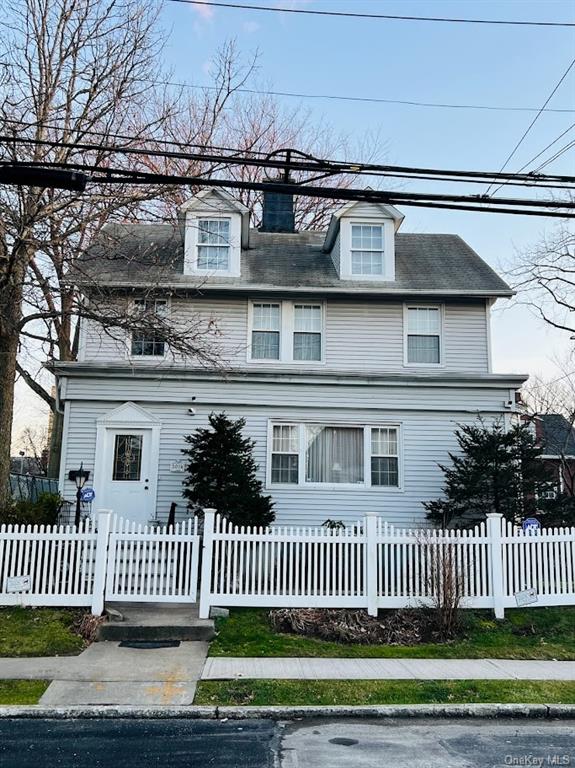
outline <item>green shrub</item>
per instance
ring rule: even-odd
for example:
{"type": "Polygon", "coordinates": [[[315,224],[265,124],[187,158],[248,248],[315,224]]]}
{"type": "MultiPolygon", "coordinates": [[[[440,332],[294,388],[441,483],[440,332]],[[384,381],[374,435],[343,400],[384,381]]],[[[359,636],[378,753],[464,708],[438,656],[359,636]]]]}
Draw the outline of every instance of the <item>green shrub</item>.
{"type": "Polygon", "coordinates": [[[14,501],[11,506],[4,510],[0,515],[0,523],[27,525],[55,525],[58,521],[58,516],[62,502],[62,497],[58,494],[45,492],[38,496],[37,501],[24,500],[14,501]]]}

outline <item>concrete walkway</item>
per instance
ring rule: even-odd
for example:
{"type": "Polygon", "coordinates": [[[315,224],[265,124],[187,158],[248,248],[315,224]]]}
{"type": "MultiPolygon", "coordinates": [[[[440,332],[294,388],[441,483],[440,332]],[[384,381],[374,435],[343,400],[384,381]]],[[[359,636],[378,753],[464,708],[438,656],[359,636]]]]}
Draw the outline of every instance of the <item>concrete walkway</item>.
{"type": "Polygon", "coordinates": [[[201,676],[202,680],[231,679],[298,679],[302,680],[335,679],[339,680],[368,679],[377,680],[394,679],[458,680],[471,679],[532,680],[558,680],[575,681],[575,661],[494,660],[490,659],[401,659],[289,658],[249,658],[213,657],[207,659],[201,676]]]}
{"type": "Polygon", "coordinates": [[[196,641],[182,643],[175,648],[141,649],[121,647],[116,642],[102,642],[93,644],[77,657],[24,658],[0,658],[0,679],[47,679],[53,681],[40,700],[40,704],[54,706],[107,704],[126,705],[192,705],[197,683],[207,654],[208,644],[196,641]]]}

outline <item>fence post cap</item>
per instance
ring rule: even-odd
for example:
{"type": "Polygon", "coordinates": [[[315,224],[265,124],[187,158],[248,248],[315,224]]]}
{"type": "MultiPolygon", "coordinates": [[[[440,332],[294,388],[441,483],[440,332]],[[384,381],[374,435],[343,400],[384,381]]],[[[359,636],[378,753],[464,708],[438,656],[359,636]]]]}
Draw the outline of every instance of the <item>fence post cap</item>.
{"type": "Polygon", "coordinates": [[[378,517],[380,516],[378,512],[373,510],[369,510],[364,513],[365,518],[366,517],[378,517]]]}
{"type": "Polygon", "coordinates": [[[502,518],[504,514],[500,513],[492,512],[494,513],[487,513],[486,517],[489,518],[502,518]]]}
{"type": "Polygon", "coordinates": [[[204,514],[209,514],[211,513],[216,514],[217,512],[218,511],[214,508],[204,508],[203,510],[204,514]]]}

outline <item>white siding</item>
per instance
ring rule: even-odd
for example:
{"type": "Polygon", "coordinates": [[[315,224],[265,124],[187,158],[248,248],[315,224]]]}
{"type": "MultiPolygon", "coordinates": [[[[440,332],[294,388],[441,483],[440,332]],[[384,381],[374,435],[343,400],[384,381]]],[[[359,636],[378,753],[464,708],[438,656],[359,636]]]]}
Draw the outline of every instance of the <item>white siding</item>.
{"type": "MultiPolygon", "coordinates": [[[[397,301],[329,300],[325,301],[325,360],[323,367],[330,370],[352,371],[403,372],[403,302],[397,301]]],[[[248,298],[213,299],[171,299],[171,312],[175,322],[179,322],[184,329],[197,323],[209,333],[210,321],[216,322],[218,334],[207,338],[225,362],[235,367],[247,366],[251,369],[275,367],[279,370],[289,370],[290,365],[267,361],[255,362],[247,360],[248,332],[248,298]]],[[[462,372],[488,372],[488,326],[484,301],[445,302],[444,333],[444,370],[462,372]]],[[[83,348],[85,361],[125,362],[128,358],[129,342],[127,335],[116,341],[89,323],[84,330],[83,348]]],[[[130,358],[134,365],[159,365],[158,359],[130,358]]],[[[318,364],[309,364],[310,369],[317,368],[318,364]]],[[[184,361],[187,368],[194,361],[184,361]]]]}
{"type": "MultiPolygon", "coordinates": [[[[185,435],[207,424],[209,412],[225,410],[232,418],[246,417],[246,433],[255,439],[260,478],[265,482],[268,421],[274,420],[370,423],[377,422],[400,423],[402,432],[404,477],[403,490],[383,488],[340,490],[297,487],[267,490],[275,499],[277,521],[291,524],[320,524],[327,518],[352,521],[369,509],[376,509],[387,521],[410,526],[425,519],[422,501],[439,496],[443,477],[436,463],[448,461],[448,452],[457,449],[453,432],[457,423],[473,422],[479,410],[488,419],[500,416],[509,391],[502,388],[445,388],[425,386],[377,386],[266,384],[249,382],[185,380],[176,381],[163,379],[159,375],[157,380],[104,378],[100,379],[69,378],[66,390],[69,427],[64,444],[63,462],[64,476],[81,462],[93,472],[97,418],[129,400],[136,402],[161,421],[160,451],[157,508],[159,517],[165,519],[172,501],[178,502],[180,513],[186,510],[181,495],[183,474],[170,471],[170,462],[180,460],[185,435]],[[194,398],[195,417],[187,414],[194,398]]],[[[72,500],[75,496],[72,484],[65,480],[63,490],[65,498],[72,500]]],[[[94,486],[97,494],[99,478],[94,477],[94,486]]]]}

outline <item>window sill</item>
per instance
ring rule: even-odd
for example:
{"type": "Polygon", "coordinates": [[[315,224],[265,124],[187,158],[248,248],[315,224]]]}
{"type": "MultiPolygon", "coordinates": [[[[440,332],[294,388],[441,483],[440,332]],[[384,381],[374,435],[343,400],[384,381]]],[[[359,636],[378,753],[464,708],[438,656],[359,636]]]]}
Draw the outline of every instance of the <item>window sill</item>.
{"type": "Polygon", "coordinates": [[[292,490],[329,491],[363,491],[381,493],[391,492],[395,494],[404,492],[404,488],[400,486],[374,486],[363,484],[337,484],[305,483],[280,484],[266,483],[265,490],[272,492],[275,490],[292,490]]]}

